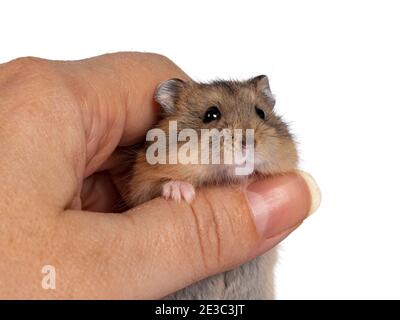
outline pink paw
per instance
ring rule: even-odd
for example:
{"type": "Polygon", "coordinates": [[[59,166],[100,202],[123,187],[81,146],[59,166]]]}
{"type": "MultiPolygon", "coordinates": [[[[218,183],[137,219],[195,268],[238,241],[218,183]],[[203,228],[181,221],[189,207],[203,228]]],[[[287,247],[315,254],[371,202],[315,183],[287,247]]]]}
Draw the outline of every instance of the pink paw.
{"type": "Polygon", "coordinates": [[[166,199],[172,199],[178,202],[180,202],[182,198],[188,203],[192,202],[195,196],[195,190],[192,184],[186,182],[180,181],[172,181],[174,180],[167,182],[162,186],[162,196],[166,199]]]}

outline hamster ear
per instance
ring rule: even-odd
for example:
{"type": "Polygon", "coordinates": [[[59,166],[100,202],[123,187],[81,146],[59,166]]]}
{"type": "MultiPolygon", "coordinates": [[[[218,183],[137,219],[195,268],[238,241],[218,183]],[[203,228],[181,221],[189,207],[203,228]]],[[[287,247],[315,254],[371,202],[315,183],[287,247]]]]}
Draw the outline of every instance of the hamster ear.
{"type": "Polygon", "coordinates": [[[250,78],[250,82],[254,84],[257,90],[258,90],[263,93],[271,107],[274,107],[276,101],[274,96],[271,91],[268,77],[265,75],[260,75],[251,79],[250,78]]]}
{"type": "Polygon", "coordinates": [[[185,85],[184,81],[180,79],[174,78],[175,79],[170,79],[163,82],[158,86],[155,92],[155,99],[161,106],[166,114],[173,114],[176,110],[175,106],[178,99],[180,93],[183,89],[185,85]]]}

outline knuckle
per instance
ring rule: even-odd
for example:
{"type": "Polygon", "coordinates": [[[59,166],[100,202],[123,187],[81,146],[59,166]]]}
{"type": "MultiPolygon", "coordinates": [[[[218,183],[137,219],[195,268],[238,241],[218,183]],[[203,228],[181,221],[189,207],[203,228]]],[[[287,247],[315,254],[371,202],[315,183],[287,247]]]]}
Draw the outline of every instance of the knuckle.
{"type": "Polygon", "coordinates": [[[174,63],[169,58],[164,55],[158,53],[148,52],[118,52],[110,54],[103,56],[108,59],[115,60],[113,61],[124,63],[122,62],[132,63],[132,59],[133,60],[137,62],[142,62],[149,61],[153,63],[158,63],[174,65],[174,63]]]}
{"type": "Polygon", "coordinates": [[[150,52],[148,53],[144,53],[147,55],[148,59],[150,59],[164,63],[169,64],[174,64],[171,59],[170,59],[166,56],[162,54],[150,52]]]}
{"type": "Polygon", "coordinates": [[[41,87],[51,85],[55,83],[55,79],[54,75],[56,74],[51,61],[45,59],[34,57],[27,56],[29,57],[21,57],[13,60],[8,63],[11,70],[9,74],[11,78],[8,80],[13,80],[17,82],[19,86],[23,86],[28,88],[33,87],[36,89],[41,87]]]}
{"type": "Polygon", "coordinates": [[[11,61],[11,63],[13,63],[23,65],[25,66],[38,64],[43,63],[41,62],[45,60],[44,59],[36,57],[30,56],[27,56],[23,57],[19,57],[11,61]]]}
{"type": "MultiPolygon", "coordinates": [[[[161,67],[166,72],[175,74],[176,77],[183,77],[185,76],[182,70],[168,57],[164,55],[156,53],[145,53],[146,57],[146,59],[152,63],[153,65],[157,65],[161,67]]],[[[173,77],[172,74],[171,77],[173,77]]]]}
{"type": "Polygon", "coordinates": [[[26,57],[21,57],[8,62],[18,68],[19,70],[27,72],[35,72],[35,73],[43,70],[48,62],[47,60],[35,57],[28,56],[26,57]]]}

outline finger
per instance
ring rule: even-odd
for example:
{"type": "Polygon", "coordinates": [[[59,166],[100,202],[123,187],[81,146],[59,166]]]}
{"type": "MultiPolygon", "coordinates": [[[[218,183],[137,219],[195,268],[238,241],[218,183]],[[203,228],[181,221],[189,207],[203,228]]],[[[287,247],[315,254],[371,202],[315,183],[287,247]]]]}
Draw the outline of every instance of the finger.
{"type": "MultiPolygon", "coordinates": [[[[160,298],[208,276],[225,271],[245,262],[270,249],[290,233],[319,205],[320,197],[318,190],[312,178],[294,174],[276,177],[251,185],[244,192],[235,187],[209,188],[200,190],[191,206],[161,199],[155,199],[121,215],[100,214],[71,211],[60,218],[60,230],[57,244],[53,259],[57,259],[61,274],[65,277],[64,281],[59,280],[60,294],[65,290],[70,290],[68,278],[73,276],[74,282],[89,288],[96,297],[133,298],[160,298]],[[68,255],[59,248],[68,248],[68,255]]],[[[81,298],[88,298],[88,291],[82,290],[75,294],[81,298]]]]}
{"type": "Polygon", "coordinates": [[[0,89],[0,103],[2,107],[0,133],[0,147],[8,152],[0,159],[0,170],[3,180],[11,182],[1,198],[26,199],[26,203],[39,203],[44,206],[58,209],[73,208],[80,205],[78,197],[83,179],[94,173],[116,148],[118,144],[130,144],[141,139],[146,131],[157,120],[157,107],[153,100],[153,92],[158,83],[170,77],[185,77],[184,73],[168,59],[160,55],[139,53],[119,53],[102,56],[80,61],[52,61],[34,58],[17,59],[1,66],[0,89]]]}
{"type": "MultiPolygon", "coordinates": [[[[154,123],[158,116],[158,106],[154,100],[154,92],[159,83],[167,79],[175,77],[187,79],[188,77],[179,67],[163,55],[136,52],[130,53],[126,52],[100,56],[84,60],[88,69],[82,68],[82,72],[86,71],[86,80],[95,86],[99,95],[105,94],[101,98],[107,99],[107,95],[112,103],[116,97],[121,97],[125,98],[125,104],[117,105],[111,105],[113,108],[118,107],[126,108],[127,112],[126,120],[121,141],[121,145],[132,144],[140,140],[148,129],[154,123]],[[87,72],[90,68],[92,72],[87,72]]],[[[91,92],[83,92],[84,95],[89,95],[91,92]]]]}
{"type": "Polygon", "coordinates": [[[87,156],[89,160],[87,165],[86,176],[94,172],[108,157],[117,145],[130,145],[141,141],[150,127],[157,121],[159,114],[159,108],[154,99],[154,92],[159,83],[167,79],[176,77],[183,79],[189,78],[182,70],[166,57],[157,54],[130,52],[104,55],[79,61],[67,62],[57,64],[57,68],[67,80],[66,82],[70,87],[83,111],[82,115],[85,131],[89,133],[87,137],[87,156]]]}

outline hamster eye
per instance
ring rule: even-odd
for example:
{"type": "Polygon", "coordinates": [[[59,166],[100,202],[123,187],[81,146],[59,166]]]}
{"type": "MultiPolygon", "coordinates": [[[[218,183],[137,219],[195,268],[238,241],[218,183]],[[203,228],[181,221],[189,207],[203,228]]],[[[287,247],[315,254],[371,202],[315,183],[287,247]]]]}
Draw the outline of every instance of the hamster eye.
{"type": "Polygon", "coordinates": [[[204,123],[208,123],[215,120],[219,120],[221,117],[221,113],[217,107],[215,106],[211,106],[213,107],[208,108],[204,115],[203,120],[204,123]]]}
{"type": "Polygon", "coordinates": [[[266,119],[266,115],[264,111],[256,106],[255,105],[255,110],[257,114],[260,118],[264,120],[266,119]]]}

